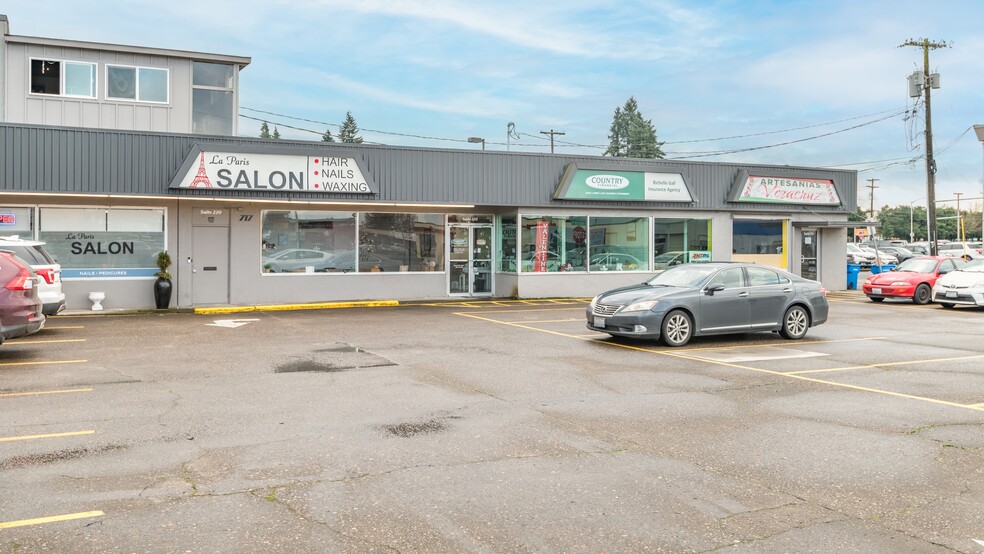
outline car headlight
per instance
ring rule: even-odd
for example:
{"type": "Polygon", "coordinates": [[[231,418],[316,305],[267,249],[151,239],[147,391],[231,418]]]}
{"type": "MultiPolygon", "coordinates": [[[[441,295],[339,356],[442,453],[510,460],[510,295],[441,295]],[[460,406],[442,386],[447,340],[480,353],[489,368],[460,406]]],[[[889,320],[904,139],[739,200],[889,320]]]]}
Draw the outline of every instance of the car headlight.
{"type": "Polygon", "coordinates": [[[590,309],[593,311],[596,306],[598,302],[598,301],[602,295],[600,294],[592,298],[592,299],[589,305],[590,309]]]}
{"type": "Polygon", "coordinates": [[[909,283],[905,281],[896,281],[891,283],[892,286],[905,286],[909,285],[909,283]]]}
{"type": "Polygon", "coordinates": [[[646,311],[653,309],[659,302],[658,300],[648,300],[633,303],[625,307],[622,311],[623,313],[627,312],[646,311]]]}

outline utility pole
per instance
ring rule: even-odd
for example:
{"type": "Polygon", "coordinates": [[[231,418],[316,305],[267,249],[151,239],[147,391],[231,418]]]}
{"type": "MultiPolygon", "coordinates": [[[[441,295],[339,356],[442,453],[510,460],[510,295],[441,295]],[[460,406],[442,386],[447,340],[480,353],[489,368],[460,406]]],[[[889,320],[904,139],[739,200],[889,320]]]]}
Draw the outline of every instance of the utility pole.
{"type": "Polygon", "coordinates": [[[554,135],[562,136],[566,134],[563,132],[557,132],[552,129],[548,132],[544,131],[539,132],[542,134],[549,135],[551,143],[550,145],[551,149],[551,154],[555,153],[554,152],[554,135]]]}
{"type": "Polygon", "coordinates": [[[936,225],[935,182],[936,164],[934,158],[932,136],[931,111],[931,88],[939,88],[939,74],[931,75],[929,71],[929,50],[949,47],[946,42],[932,42],[925,38],[916,40],[910,39],[899,46],[915,46],[923,49],[923,72],[921,81],[924,94],[926,111],[926,160],[927,182],[927,208],[930,225],[927,231],[931,255],[938,255],[938,239],[936,225]]]}
{"type": "Polygon", "coordinates": [[[877,181],[881,180],[877,178],[870,178],[866,180],[871,183],[865,187],[870,189],[870,201],[869,218],[872,222],[874,219],[874,189],[881,188],[873,184],[877,181]]]}
{"type": "Polygon", "coordinates": [[[963,227],[963,222],[960,209],[960,197],[964,194],[960,192],[957,192],[953,194],[956,196],[957,226],[957,236],[959,241],[966,241],[965,234],[963,227]]]}

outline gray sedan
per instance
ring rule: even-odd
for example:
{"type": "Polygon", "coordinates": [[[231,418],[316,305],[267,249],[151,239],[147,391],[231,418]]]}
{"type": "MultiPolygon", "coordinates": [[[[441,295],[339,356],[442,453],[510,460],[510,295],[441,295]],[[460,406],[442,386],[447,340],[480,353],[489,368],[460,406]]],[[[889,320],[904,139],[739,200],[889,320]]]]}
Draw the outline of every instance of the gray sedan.
{"type": "Polygon", "coordinates": [[[805,336],[809,327],[824,323],[828,315],[826,292],[819,283],[774,268],[748,263],[715,262],[674,266],[641,284],[607,291],[595,297],[587,309],[587,328],[617,336],[645,339],[662,339],[668,346],[684,346],[694,336],[761,331],[777,331],[786,339],[799,339],[805,336]]]}

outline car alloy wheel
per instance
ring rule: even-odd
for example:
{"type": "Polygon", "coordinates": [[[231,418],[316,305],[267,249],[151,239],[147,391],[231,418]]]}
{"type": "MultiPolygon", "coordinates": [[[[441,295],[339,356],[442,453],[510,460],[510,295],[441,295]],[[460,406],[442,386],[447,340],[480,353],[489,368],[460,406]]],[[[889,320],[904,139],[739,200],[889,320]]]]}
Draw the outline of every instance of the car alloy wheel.
{"type": "Polygon", "coordinates": [[[668,346],[677,347],[687,344],[692,336],[693,324],[692,320],[688,314],[680,310],[676,310],[669,313],[664,320],[662,326],[661,333],[663,340],[668,346]]]}
{"type": "Polygon", "coordinates": [[[924,305],[930,302],[931,298],[931,290],[927,284],[923,283],[918,286],[915,291],[913,297],[913,301],[915,304],[924,305]]]}
{"type": "Polygon", "coordinates": [[[779,333],[786,339],[799,339],[805,336],[809,326],[809,317],[805,310],[800,306],[793,306],[787,310],[783,318],[783,323],[779,333]]]}

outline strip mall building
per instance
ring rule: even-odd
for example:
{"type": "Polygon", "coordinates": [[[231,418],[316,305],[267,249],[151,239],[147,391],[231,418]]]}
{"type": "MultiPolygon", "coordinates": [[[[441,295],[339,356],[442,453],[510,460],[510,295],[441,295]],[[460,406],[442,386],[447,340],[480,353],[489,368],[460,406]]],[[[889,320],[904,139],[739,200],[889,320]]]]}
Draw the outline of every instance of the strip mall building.
{"type": "Polygon", "coordinates": [[[0,121],[0,234],[42,239],[61,264],[69,309],[87,309],[89,292],[106,292],[106,308],[152,307],[156,254],[165,250],[173,256],[174,306],[189,307],[380,299],[591,296],[612,287],[639,282],[654,271],[678,264],[717,260],[747,260],[786,269],[837,290],[846,288],[846,217],[856,209],[857,172],[810,168],[378,146],[237,138],[238,72],[251,61],[241,57],[8,35],[6,18],[0,17],[5,78],[0,121]]]}

